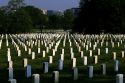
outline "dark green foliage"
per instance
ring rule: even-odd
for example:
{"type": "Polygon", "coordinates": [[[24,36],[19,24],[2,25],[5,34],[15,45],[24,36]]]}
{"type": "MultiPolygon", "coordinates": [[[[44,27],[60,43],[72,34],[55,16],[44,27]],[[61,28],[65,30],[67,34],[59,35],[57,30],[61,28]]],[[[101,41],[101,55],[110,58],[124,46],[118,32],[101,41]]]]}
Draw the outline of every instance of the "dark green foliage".
{"type": "Polygon", "coordinates": [[[32,28],[32,22],[30,17],[25,10],[21,9],[17,10],[14,14],[13,12],[12,19],[11,23],[12,22],[11,24],[11,28],[14,28],[12,29],[10,31],[12,30],[12,33],[14,33],[16,28],[16,32],[20,32],[21,33],[22,32],[26,33],[24,32],[29,32],[32,28]],[[14,29],[15,30],[13,30],[13,29],[14,29]]]}
{"type": "Polygon", "coordinates": [[[78,32],[93,33],[101,33],[103,31],[107,33],[124,33],[125,30],[124,25],[125,24],[124,17],[125,19],[124,12],[124,7],[122,7],[125,3],[120,0],[88,0],[90,1],[86,0],[81,0],[80,7],[81,7],[81,11],[78,18],[75,21],[75,27],[73,29],[74,32],[78,32]]]}
{"type": "Polygon", "coordinates": [[[48,16],[49,19],[48,24],[48,28],[53,29],[59,29],[63,28],[63,16],[57,15],[52,15],[48,16]]]}
{"type": "Polygon", "coordinates": [[[36,28],[40,29],[41,30],[46,26],[48,19],[47,15],[44,15],[42,11],[39,9],[32,6],[27,6],[23,8],[23,9],[27,11],[28,15],[30,16],[33,23],[33,27],[36,28]]]}
{"type": "Polygon", "coordinates": [[[12,11],[16,10],[24,6],[25,5],[24,0],[10,0],[8,3],[9,10],[12,11]]]}
{"type": "Polygon", "coordinates": [[[4,11],[0,10],[0,33],[3,33],[7,30],[4,28],[5,24],[5,18],[4,11]]]}
{"type": "Polygon", "coordinates": [[[73,24],[74,17],[73,12],[69,11],[71,10],[66,10],[64,13],[64,14],[46,15],[42,13],[44,12],[40,9],[33,6],[25,6],[24,0],[10,0],[8,3],[8,5],[4,7],[1,7],[0,14],[0,33],[24,33],[29,32],[34,30],[32,29],[37,29],[41,31],[41,33],[43,29],[62,29],[67,30],[72,28],[73,24]]]}
{"type": "Polygon", "coordinates": [[[64,25],[64,30],[67,30],[72,28],[74,19],[75,17],[72,12],[73,11],[67,10],[64,12],[64,23],[63,21],[64,25]]]}
{"type": "Polygon", "coordinates": [[[6,28],[6,33],[24,33],[29,32],[32,28],[32,23],[31,19],[25,10],[21,9],[18,9],[18,10],[14,12],[7,15],[6,16],[5,20],[6,18],[6,23],[5,26],[6,24],[5,28],[6,26],[5,30],[6,28]]]}

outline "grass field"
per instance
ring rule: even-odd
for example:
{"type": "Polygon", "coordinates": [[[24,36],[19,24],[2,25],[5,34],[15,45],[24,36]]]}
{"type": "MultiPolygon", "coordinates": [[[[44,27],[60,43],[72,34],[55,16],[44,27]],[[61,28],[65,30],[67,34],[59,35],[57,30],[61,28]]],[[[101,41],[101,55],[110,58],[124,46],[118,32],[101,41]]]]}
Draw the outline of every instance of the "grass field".
{"type": "Polygon", "coordinates": [[[32,74],[40,74],[40,83],[53,83],[52,76],[52,72],[56,70],[58,70],[57,65],[60,58],[61,52],[62,54],[62,49],[64,49],[64,67],[62,71],[59,71],[59,75],[60,75],[59,79],[59,83],[116,83],[116,73],[125,74],[125,58],[122,58],[121,51],[125,51],[125,46],[124,48],[125,42],[125,36],[123,35],[102,35],[102,38],[101,35],[99,35],[94,36],[90,35],[89,36],[80,34],[72,34],[74,35],[68,34],[31,34],[19,34],[17,35],[8,35],[6,39],[6,35],[0,36],[0,40],[2,40],[2,45],[0,51],[0,83],[9,83],[8,80],[8,69],[7,52],[7,48],[9,48],[12,50],[10,51],[13,63],[14,75],[14,79],[18,80],[17,81],[17,83],[33,83],[33,77],[27,78],[25,76],[25,69],[23,65],[23,59],[26,58],[28,59],[28,64],[32,66],[32,74]],[[79,72],[79,76],[78,80],[74,81],[72,75],[72,63],[70,51],[71,46],[73,49],[74,56],[77,60],[76,67],[77,67],[79,72]],[[43,62],[47,62],[49,61],[49,57],[47,56],[52,56],[52,49],[55,49],[56,44],[59,40],[60,42],[58,48],[56,52],[55,56],[53,56],[53,63],[51,64],[49,64],[49,72],[45,74],[43,72],[42,64],[43,62]],[[116,52],[117,58],[115,59],[119,60],[119,71],[117,72],[114,71],[114,67],[113,52],[116,52]],[[83,57],[82,59],[80,53],[78,50],[78,46],[80,46],[82,51],[84,52],[84,56],[87,56],[88,58],[88,65],[86,66],[84,66],[83,61],[83,57]],[[20,42],[24,43],[27,47],[28,48],[26,49],[31,48],[33,53],[34,51],[36,56],[34,60],[31,59],[32,56],[28,54],[28,51],[25,51],[24,47],[23,46],[20,42]],[[87,72],[88,74],[87,69],[89,65],[93,65],[94,67],[94,76],[93,78],[89,78],[87,72]],[[53,42],[53,46],[51,46],[51,48],[47,54],[46,52],[46,57],[44,58],[43,59],[42,51],[44,50],[46,51],[46,47],[49,47],[50,43],[51,45],[53,42]],[[102,75],[101,64],[104,63],[105,63],[107,68],[106,67],[107,70],[106,75],[102,75]],[[17,45],[21,51],[21,56],[18,56],[17,53],[17,47],[11,42],[14,41],[17,45]],[[98,55],[98,62],[97,64],[94,64],[94,55],[97,55],[98,55]],[[91,41],[92,47],[89,47],[87,51],[85,46],[84,48],[83,42],[85,45],[90,44],[91,41]],[[89,55],[89,50],[93,50],[93,55],[91,58],[89,55]],[[40,45],[41,53],[39,53],[37,52],[38,46],[39,43],[40,45]],[[93,49],[93,45],[96,43],[94,42],[98,42],[96,47],[94,51],[93,49]],[[97,50],[99,47],[101,51],[101,53],[99,56],[97,52],[97,50]],[[107,48],[109,49],[109,53],[107,55],[105,52],[105,48],[107,48]],[[6,42],[8,39],[9,44],[7,47],[6,42]],[[112,43],[110,42],[114,42],[114,47],[112,47],[112,43]],[[101,46],[101,42],[103,41],[103,46],[101,46]],[[64,41],[65,39],[65,46],[63,46],[64,41]],[[27,42],[31,42],[29,46],[27,42]],[[38,43],[37,44],[33,43],[33,41],[38,43]],[[106,42],[108,42],[108,44],[106,47],[106,42]],[[70,42],[68,41],[71,41],[71,45],[70,47],[70,42]],[[118,45],[118,41],[119,43],[119,48],[118,45]],[[77,43],[77,44],[75,43],[76,41],[77,43]],[[41,36],[40,38],[38,37],[41,36]],[[40,44],[39,42],[40,40],[40,44]]]}

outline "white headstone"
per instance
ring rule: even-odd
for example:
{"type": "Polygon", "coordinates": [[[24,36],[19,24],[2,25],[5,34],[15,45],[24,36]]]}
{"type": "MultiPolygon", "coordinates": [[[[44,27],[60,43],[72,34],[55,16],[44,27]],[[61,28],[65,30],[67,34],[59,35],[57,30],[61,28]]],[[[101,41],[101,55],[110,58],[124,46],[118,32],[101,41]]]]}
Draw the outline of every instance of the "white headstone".
{"type": "Polygon", "coordinates": [[[84,54],[83,56],[83,51],[81,51],[81,58],[83,58],[84,54]]]}
{"type": "Polygon", "coordinates": [[[94,56],[94,63],[97,64],[98,62],[98,56],[94,56]]]}
{"type": "Polygon", "coordinates": [[[125,83],[123,82],[124,78],[123,80],[123,74],[117,74],[116,77],[116,83],[125,83]]]}
{"type": "Polygon", "coordinates": [[[101,48],[103,46],[103,42],[101,42],[101,48]]]}
{"type": "Polygon", "coordinates": [[[114,48],[114,42],[112,42],[112,48],[114,48]]]}
{"type": "Polygon", "coordinates": [[[25,68],[28,64],[28,59],[26,58],[24,58],[24,66],[25,68]]]}
{"type": "Polygon", "coordinates": [[[11,56],[7,56],[9,62],[10,60],[11,62],[11,56]]]}
{"type": "Polygon", "coordinates": [[[119,69],[119,61],[117,60],[115,60],[114,69],[117,73],[119,69]]]}
{"type": "Polygon", "coordinates": [[[43,51],[43,57],[45,57],[45,51],[43,51]]]}
{"type": "Polygon", "coordinates": [[[108,54],[108,48],[105,48],[106,54],[108,54]]]}
{"type": "Polygon", "coordinates": [[[46,47],[46,52],[49,53],[49,47],[46,47]]]}
{"type": "Polygon", "coordinates": [[[73,53],[73,48],[71,46],[70,51],[70,53],[73,53]]]}
{"type": "Polygon", "coordinates": [[[35,59],[35,52],[32,52],[32,60],[35,59]]]}
{"type": "Polygon", "coordinates": [[[63,70],[63,60],[59,59],[61,60],[58,60],[58,70],[63,70]]]}
{"type": "Polygon", "coordinates": [[[106,64],[102,64],[101,67],[103,76],[104,75],[106,75],[106,64]]]}
{"type": "Polygon", "coordinates": [[[53,49],[53,56],[55,56],[55,49],[53,49]]]}
{"type": "Polygon", "coordinates": [[[118,41],[118,46],[119,48],[120,44],[118,41]]]}
{"type": "Polygon", "coordinates": [[[93,45],[93,50],[95,50],[96,46],[97,45],[93,45]]]}
{"type": "Polygon", "coordinates": [[[108,46],[108,42],[106,40],[106,46],[108,46]]]}
{"type": "Polygon", "coordinates": [[[31,65],[27,65],[26,67],[25,74],[27,78],[31,77],[32,72],[31,69],[31,65]]]}
{"type": "Polygon", "coordinates": [[[123,50],[122,52],[122,58],[124,58],[124,54],[125,54],[123,50]]]}
{"type": "Polygon", "coordinates": [[[73,68],[73,80],[78,80],[78,68],[73,68]]]}
{"type": "Polygon", "coordinates": [[[53,71],[53,79],[54,83],[59,83],[59,72],[57,71],[53,71]]]}
{"type": "Polygon", "coordinates": [[[89,54],[91,58],[92,56],[92,50],[88,51],[91,53],[89,54]]]}
{"type": "Polygon", "coordinates": [[[48,69],[49,65],[48,62],[44,62],[43,65],[43,71],[44,73],[48,73],[48,69]]]}
{"type": "Polygon", "coordinates": [[[93,78],[93,66],[88,66],[88,72],[89,78],[93,78]]]}
{"type": "Polygon", "coordinates": [[[75,58],[74,57],[74,53],[72,51],[71,55],[71,59],[75,58]]]}
{"type": "Polygon", "coordinates": [[[87,65],[87,56],[84,56],[83,60],[84,58],[84,65],[87,65]]]}
{"type": "Polygon", "coordinates": [[[73,68],[76,67],[76,58],[73,58],[72,61],[72,66],[73,68]]]}
{"type": "Polygon", "coordinates": [[[113,60],[116,60],[116,52],[113,52],[113,60]]]}
{"type": "Polygon", "coordinates": [[[34,83],[40,83],[40,75],[38,74],[33,74],[34,78],[34,83]]]}
{"type": "Polygon", "coordinates": [[[98,48],[98,55],[100,55],[100,48],[98,48]]]}
{"type": "Polygon", "coordinates": [[[90,41],[89,45],[90,49],[92,47],[92,43],[90,41]]]}
{"type": "Polygon", "coordinates": [[[61,60],[64,60],[64,54],[61,54],[61,60]]]}
{"type": "Polygon", "coordinates": [[[64,54],[64,49],[62,49],[62,54],[64,54]]]}
{"type": "Polygon", "coordinates": [[[9,80],[13,79],[13,68],[8,68],[9,72],[9,80]]]}
{"type": "Polygon", "coordinates": [[[49,63],[52,64],[53,62],[53,56],[49,56],[49,63]]]}
{"type": "Polygon", "coordinates": [[[21,50],[18,50],[18,56],[21,56],[21,50]]]}
{"type": "Polygon", "coordinates": [[[9,61],[8,64],[9,62],[9,68],[13,68],[13,61],[9,61]]]}
{"type": "Polygon", "coordinates": [[[10,48],[8,48],[7,52],[7,56],[11,56],[10,52],[10,48]]]}
{"type": "Polygon", "coordinates": [[[28,53],[30,56],[31,52],[31,48],[28,49],[28,53]]]}
{"type": "Polygon", "coordinates": [[[79,53],[81,51],[81,47],[79,45],[78,49],[79,53]]]}
{"type": "Polygon", "coordinates": [[[86,51],[88,51],[88,45],[86,45],[86,51]]]}
{"type": "Polygon", "coordinates": [[[38,55],[40,52],[40,46],[38,49],[38,55]]]}
{"type": "Polygon", "coordinates": [[[27,46],[25,46],[25,51],[27,51],[27,46]]]}
{"type": "Polygon", "coordinates": [[[10,81],[9,79],[10,83],[17,83],[16,79],[10,79],[10,81]]]}

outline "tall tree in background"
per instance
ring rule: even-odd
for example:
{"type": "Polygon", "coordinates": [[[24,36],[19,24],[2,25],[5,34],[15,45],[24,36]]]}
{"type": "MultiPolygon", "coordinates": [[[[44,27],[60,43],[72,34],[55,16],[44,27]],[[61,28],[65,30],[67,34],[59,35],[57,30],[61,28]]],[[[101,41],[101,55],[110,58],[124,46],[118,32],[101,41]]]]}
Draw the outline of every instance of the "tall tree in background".
{"type": "Polygon", "coordinates": [[[32,22],[30,17],[24,9],[18,9],[18,10],[12,13],[10,13],[5,17],[7,18],[6,21],[6,33],[23,33],[30,32],[30,31],[32,28],[32,22]]]}
{"type": "Polygon", "coordinates": [[[71,10],[67,10],[64,12],[63,23],[64,27],[62,28],[65,30],[71,29],[73,27],[73,23],[75,16],[74,16],[72,11],[71,10]]]}
{"type": "Polygon", "coordinates": [[[62,21],[63,17],[59,15],[48,15],[49,20],[48,18],[49,22],[48,20],[48,28],[51,29],[62,29],[62,25],[61,27],[62,23],[62,21]]]}
{"type": "Polygon", "coordinates": [[[6,31],[6,29],[5,27],[4,29],[5,25],[6,20],[5,22],[6,17],[4,13],[6,11],[0,10],[0,34],[3,33],[7,32],[6,31]]]}
{"type": "Polygon", "coordinates": [[[22,8],[26,11],[27,11],[28,15],[30,16],[33,23],[33,28],[35,29],[36,28],[40,30],[41,30],[42,33],[42,29],[45,28],[47,23],[48,19],[47,15],[44,15],[42,11],[40,9],[33,6],[27,6],[22,8]]]}
{"type": "Polygon", "coordinates": [[[119,0],[119,10],[121,18],[121,22],[122,32],[125,33],[125,0],[119,0]]]}
{"type": "Polygon", "coordinates": [[[24,0],[11,0],[8,2],[8,6],[11,11],[16,10],[24,6],[25,6],[24,0]]]}
{"type": "Polygon", "coordinates": [[[91,33],[101,33],[99,32],[103,31],[107,33],[123,33],[125,29],[124,30],[125,25],[124,27],[123,25],[125,22],[122,18],[125,18],[123,15],[124,15],[123,11],[125,11],[124,8],[125,2],[124,4],[123,0],[81,0],[80,5],[81,11],[78,18],[75,20],[75,24],[76,23],[74,28],[73,29],[74,32],[78,32],[91,33]]]}

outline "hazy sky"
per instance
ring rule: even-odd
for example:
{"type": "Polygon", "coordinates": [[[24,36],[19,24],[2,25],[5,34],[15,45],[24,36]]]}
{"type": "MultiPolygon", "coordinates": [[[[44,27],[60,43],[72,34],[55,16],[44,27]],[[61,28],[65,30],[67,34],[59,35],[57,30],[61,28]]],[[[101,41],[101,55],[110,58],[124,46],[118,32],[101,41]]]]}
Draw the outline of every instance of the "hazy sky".
{"type": "MultiPolygon", "coordinates": [[[[25,2],[29,5],[33,5],[42,9],[55,10],[63,10],[74,7],[78,7],[79,5],[79,0],[25,0],[25,2]]],[[[9,0],[0,0],[0,6],[5,5],[7,4],[9,0]]]]}

